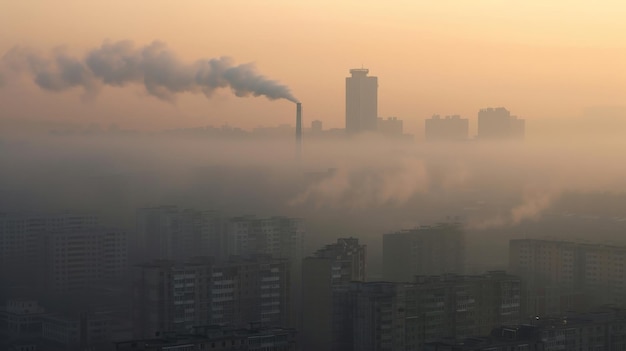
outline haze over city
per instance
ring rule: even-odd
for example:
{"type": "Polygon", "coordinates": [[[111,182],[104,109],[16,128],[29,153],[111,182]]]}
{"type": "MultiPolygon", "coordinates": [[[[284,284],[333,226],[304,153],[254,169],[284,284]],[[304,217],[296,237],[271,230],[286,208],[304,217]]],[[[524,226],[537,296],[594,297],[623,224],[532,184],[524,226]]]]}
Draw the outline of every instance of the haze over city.
{"type": "Polygon", "coordinates": [[[487,0],[470,3],[395,1],[177,1],[69,1],[29,1],[0,3],[0,49],[0,350],[196,350],[216,348],[238,350],[611,350],[626,346],[626,164],[622,161],[626,146],[626,5],[611,1],[512,2],[487,0]]]}

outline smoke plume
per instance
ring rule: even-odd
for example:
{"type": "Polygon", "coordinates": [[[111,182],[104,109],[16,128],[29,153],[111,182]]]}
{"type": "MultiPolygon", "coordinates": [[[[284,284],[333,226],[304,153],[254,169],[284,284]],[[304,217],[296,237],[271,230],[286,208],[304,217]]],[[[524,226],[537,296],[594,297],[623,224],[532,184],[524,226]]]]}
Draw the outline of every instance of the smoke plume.
{"type": "Polygon", "coordinates": [[[82,88],[87,96],[96,94],[102,86],[122,87],[132,85],[143,85],[149,94],[162,100],[173,101],[178,93],[203,93],[208,99],[219,88],[230,88],[237,97],[256,96],[263,96],[271,100],[282,99],[298,102],[288,87],[258,73],[253,64],[236,64],[231,57],[223,57],[198,60],[192,63],[183,62],[164,43],[157,41],[143,47],[136,47],[132,41],[124,41],[110,42],[106,41],[99,47],[89,51],[81,58],[72,57],[63,48],[58,48],[45,55],[32,49],[16,47],[7,52],[0,60],[0,85],[10,75],[27,73],[40,88],[49,91],[63,91],[74,88],[82,88]]]}

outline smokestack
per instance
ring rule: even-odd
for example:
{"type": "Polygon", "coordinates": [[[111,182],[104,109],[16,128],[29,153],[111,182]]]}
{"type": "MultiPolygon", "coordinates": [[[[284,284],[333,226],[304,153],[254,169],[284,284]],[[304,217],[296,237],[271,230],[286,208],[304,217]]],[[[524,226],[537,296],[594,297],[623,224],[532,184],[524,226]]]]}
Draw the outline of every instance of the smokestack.
{"type": "Polygon", "coordinates": [[[297,108],[296,113],[296,155],[298,160],[299,160],[301,155],[302,133],[302,107],[300,102],[297,102],[296,105],[297,108]]]}

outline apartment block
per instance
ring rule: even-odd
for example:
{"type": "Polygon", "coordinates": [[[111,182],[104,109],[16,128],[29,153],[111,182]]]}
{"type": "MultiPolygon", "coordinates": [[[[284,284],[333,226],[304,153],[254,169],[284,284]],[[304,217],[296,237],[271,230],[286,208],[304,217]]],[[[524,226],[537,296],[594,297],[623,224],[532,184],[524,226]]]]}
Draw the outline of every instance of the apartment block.
{"type": "Polygon", "coordinates": [[[424,226],[417,228],[383,235],[383,278],[388,281],[401,282],[411,282],[416,275],[438,275],[450,273],[460,274],[464,273],[465,253],[464,231],[459,223],[444,223],[433,226],[424,226]]]}
{"type": "Polygon", "coordinates": [[[238,326],[253,322],[258,322],[265,326],[277,326],[288,325],[290,317],[291,300],[290,266],[288,261],[269,257],[256,257],[248,259],[234,258],[227,262],[218,262],[209,258],[196,258],[185,262],[167,261],[157,261],[140,265],[136,268],[134,282],[134,299],[133,316],[137,337],[149,337],[158,332],[186,332],[193,326],[213,324],[226,324],[238,326]]]}

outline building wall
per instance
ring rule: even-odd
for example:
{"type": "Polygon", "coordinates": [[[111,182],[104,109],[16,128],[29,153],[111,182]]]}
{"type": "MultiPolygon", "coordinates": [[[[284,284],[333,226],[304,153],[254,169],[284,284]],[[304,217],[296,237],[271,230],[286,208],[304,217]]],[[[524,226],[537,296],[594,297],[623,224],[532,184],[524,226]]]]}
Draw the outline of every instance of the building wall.
{"type": "Polygon", "coordinates": [[[436,275],[448,273],[464,273],[465,255],[464,233],[459,224],[441,224],[433,227],[422,227],[383,235],[383,275],[385,280],[400,282],[406,282],[411,281],[415,275],[436,275]]]}
{"type": "Polygon", "coordinates": [[[367,131],[372,132],[376,131],[378,114],[377,105],[377,92],[378,86],[377,77],[367,77],[368,69],[350,69],[352,77],[346,78],[346,131],[349,135],[367,131]]]}

